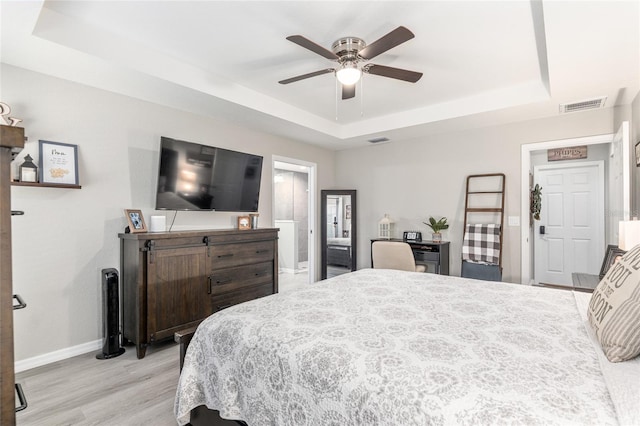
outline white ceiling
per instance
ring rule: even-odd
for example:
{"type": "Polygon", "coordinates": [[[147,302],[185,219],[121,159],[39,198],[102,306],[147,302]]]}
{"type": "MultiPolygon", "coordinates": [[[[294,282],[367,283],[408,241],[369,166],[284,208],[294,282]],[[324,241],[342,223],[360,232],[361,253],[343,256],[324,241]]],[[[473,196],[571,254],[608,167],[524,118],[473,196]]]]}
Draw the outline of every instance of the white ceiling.
{"type": "Polygon", "coordinates": [[[558,115],[559,104],[607,96],[605,107],[629,104],[640,89],[640,1],[612,1],[392,1],[10,1],[0,1],[2,32],[0,59],[9,64],[177,108],[231,120],[245,126],[336,149],[365,145],[367,139],[383,135],[395,141],[433,132],[558,115]],[[423,78],[415,84],[367,74],[353,99],[339,100],[334,74],[327,74],[287,85],[277,84],[279,80],[334,66],[336,64],[285,39],[297,33],[330,50],[335,39],[354,35],[371,43],[400,25],[409,28],[416,37],[372,59],[372,63],[423,72],[423,78]]]}

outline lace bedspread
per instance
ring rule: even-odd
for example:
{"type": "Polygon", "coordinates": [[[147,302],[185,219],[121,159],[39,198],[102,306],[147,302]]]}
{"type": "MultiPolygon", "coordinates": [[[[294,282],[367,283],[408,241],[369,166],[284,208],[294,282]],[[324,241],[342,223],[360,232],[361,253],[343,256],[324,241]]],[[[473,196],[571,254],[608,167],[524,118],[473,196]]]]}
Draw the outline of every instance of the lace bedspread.
{"type": "Polygon", "coordinates": [[[573,292],[412,272],[365,269],[308,286],[302,290],[269,296],[220,311],[203,322],[197,330],[187,352],[176,396],[175,413],[180,425],[189,422],[189,410],[203,404],[220,411],[222,418],[245,420],[250,426],[271,425],[336,425],[523,424],[531,425],[572,424],[619,424],[596,352],[577,309],[573,292]]]}

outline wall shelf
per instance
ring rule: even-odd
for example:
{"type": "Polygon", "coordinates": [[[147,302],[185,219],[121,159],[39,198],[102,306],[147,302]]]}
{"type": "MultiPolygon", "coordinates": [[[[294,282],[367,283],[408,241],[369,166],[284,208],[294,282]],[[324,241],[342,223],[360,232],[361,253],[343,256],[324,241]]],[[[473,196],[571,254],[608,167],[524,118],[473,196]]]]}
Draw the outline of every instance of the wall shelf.
{"type": "Polygon", "coordinates": [[[45,183],[23,182],[14,182],[16,181],[12,182],[11,183],[12,186],[23,186],[40,187],[57,188],[78,189],[82,189],[81,185],[58,184],[45,183]]]}

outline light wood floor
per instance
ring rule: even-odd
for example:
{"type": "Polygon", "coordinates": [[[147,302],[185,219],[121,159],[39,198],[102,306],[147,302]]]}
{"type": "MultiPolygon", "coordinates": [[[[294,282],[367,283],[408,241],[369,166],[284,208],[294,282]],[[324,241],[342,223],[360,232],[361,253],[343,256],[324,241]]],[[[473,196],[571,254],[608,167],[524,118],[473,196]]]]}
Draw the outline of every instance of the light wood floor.
{"type": "MultiPolygon", "coordinates": [[[[16,414],[18,426],[107,425],[114,426],[143,425],[164,426],[177,424],[173,412],[174,399],[179,375],[179,346],[171,341],[148,346],[145,358],[137,360],[135,346],[127,346],[124,355],[106,360],[99,360],[94,357],[99,351],[82,355],[16,374],[16,382],[21,383],[28,402],[28,408],[16,414]]],[[[297,290],[307,282],[307,274],[298,274],[280,278],[280,292],[297,290]]]]}
{"type": "Polygon", "coordinates": [[[135,346],[127,346],[124,355],[106,360],[95,359],[96,352],[82,355],[16,374],[16,382],[21,383],[28,402],[28,408],[16,414],[18,426],[39,425],[114,425],[118,426],[135,425],[149,425],[160,426],[177,424],[173,414],[173,406],[179,373],[179,346],[170,341],[149,346],[145,358],[137,360],[135,346]]]}

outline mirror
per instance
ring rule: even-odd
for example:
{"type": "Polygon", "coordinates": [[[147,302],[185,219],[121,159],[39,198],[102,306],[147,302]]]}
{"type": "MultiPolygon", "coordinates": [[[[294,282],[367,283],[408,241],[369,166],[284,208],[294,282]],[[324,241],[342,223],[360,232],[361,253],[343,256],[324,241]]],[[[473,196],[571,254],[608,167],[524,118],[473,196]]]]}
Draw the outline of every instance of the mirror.
{"type": "Polygon", "coordinates": [[[356,219],[357,215],[356,204],[356,190],[321,190],[321,279],[328,278],[357,270],[357,247],[356,242],[357,232],[356,219]]]}

